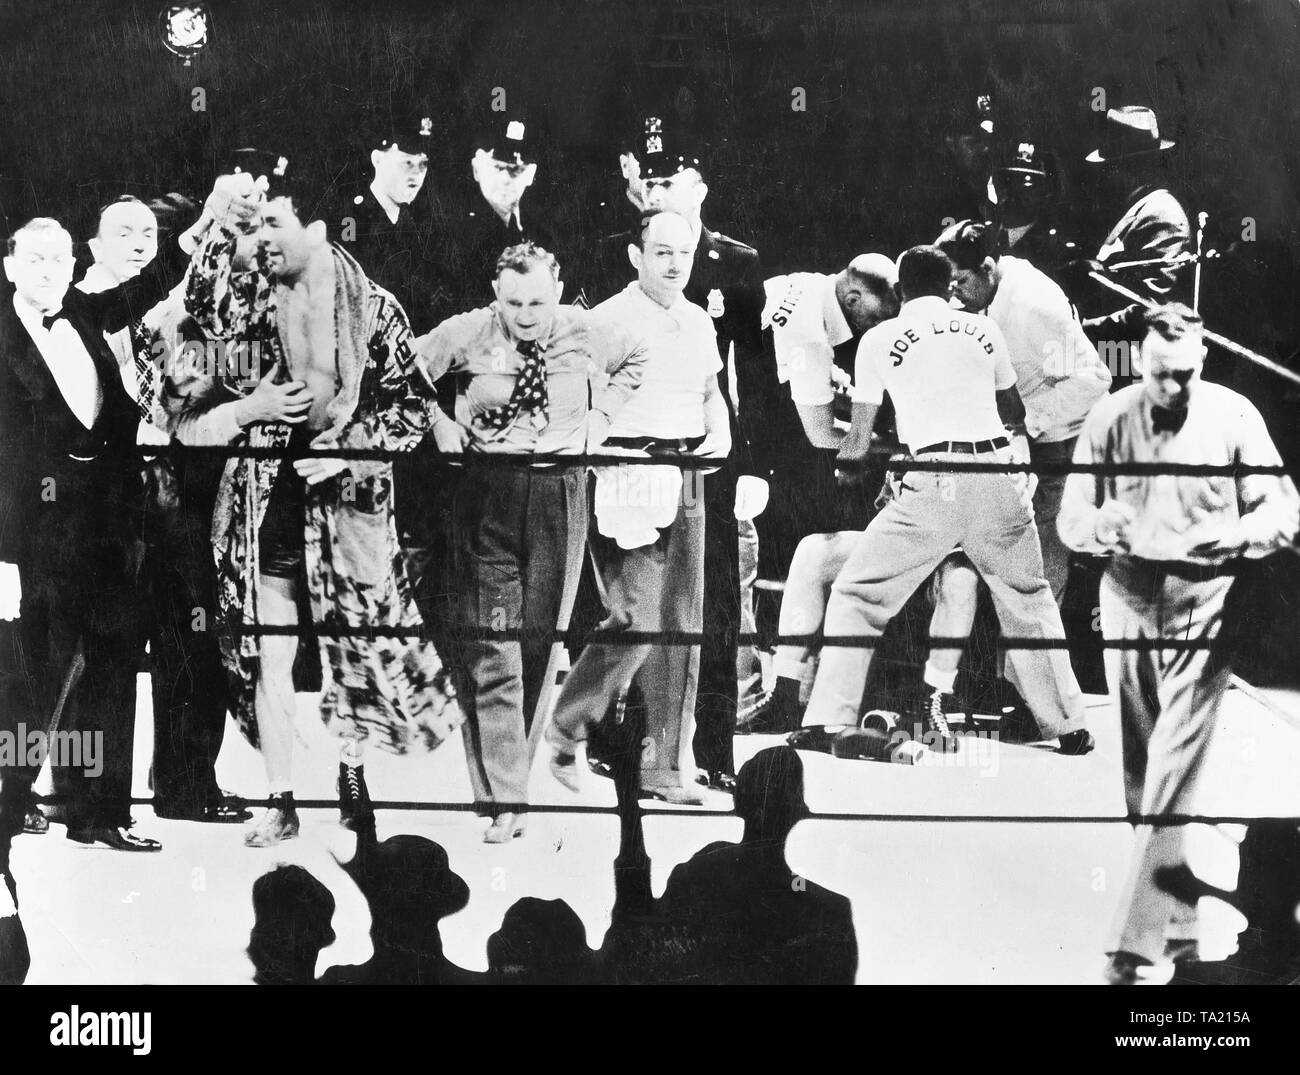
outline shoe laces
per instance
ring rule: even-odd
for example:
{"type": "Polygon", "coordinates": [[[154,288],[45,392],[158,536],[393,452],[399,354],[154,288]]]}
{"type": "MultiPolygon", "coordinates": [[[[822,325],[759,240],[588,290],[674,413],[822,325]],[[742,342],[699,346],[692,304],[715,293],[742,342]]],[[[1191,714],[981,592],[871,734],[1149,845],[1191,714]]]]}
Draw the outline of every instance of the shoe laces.
{"type": "Polygon", "coordinates": [[[347,787],[350,797],[355,800],[359,800],[361,796],[361,790],[358,767],[350,766],[345,766],[347,787]]]}
{"type": "Polygon", "coordinates": [[[946,739],[950,733],[950,728],[944,708],[944,694],[939,691],[933,691],[929,700],[929,718],[931,725],[946,739]]]}

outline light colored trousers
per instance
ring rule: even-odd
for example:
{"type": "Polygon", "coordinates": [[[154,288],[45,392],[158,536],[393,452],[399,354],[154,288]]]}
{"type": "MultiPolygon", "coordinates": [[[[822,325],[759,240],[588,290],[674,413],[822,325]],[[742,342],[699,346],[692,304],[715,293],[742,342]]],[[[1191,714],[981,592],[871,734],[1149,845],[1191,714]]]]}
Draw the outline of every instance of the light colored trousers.
{"type": "MultiPolygon", "coordinates": [[[[695,782],[692,742],[700,655],[700,645],[668,645],[646,640],[626,643],[594,641],[585,646],[563,684],[552,718],[557,729],[572,742],[586,739],[588,726],[601,721],[636,676],[646,705],[647,725],[641,758],[641,777],[645,786],[687,786],[695,782]]],[[[610,614],[598,627],[604,631],[701,633],[703,624],[704,549],[705,519],[703,513],[682,504],[673,523],[662,530],[656,543],[627,551],[606,538],[598,538],[600,567],[610,614]]]]}
{"type": "MultiPolygon", "coordinates": [[[[1132,814],[1193,814],[1195,789],[1208,753],[1221,701],[1232,672],[1223,655],[1207,650],[1109,650],[1106,654],[1108,683],[1119,699],[1127,807],[1132,814]]],[[[1103,635],[1109,639],[1212,639],[1218,636],[1224,602],[1233,580],[1230,575],[1198,579],[1191,573],[1174,574],[1153,563],[1122,557],[1111,562],[1100,588],[1100,612],[1103,635]]],[[[1195,908],[1161,891],[1153,881],[1160,867],[1175,867],[1185,861],[1185,826],[1137,827],[1132,863],[1120,901],[1108,952],[1127,951],[1156,963],[1169,939],[1195,939],[1195,908]]]]}
{"type": "MultiPolygon", "coordinates": [[[[856,724],[874,648],[835,644],[835,637],[864,636],[874,642],[914,592],[959,543],[989,588],[1004,637],[1038,640],[1064,640],[1062,621],[1047,581],[1032,511],[1021,499],[1021,480],[1018,475],[926,472],[913,470],[904,475],[899,494],[870,522],[833,585],[826,614],[824,646],[804,725],[856,724]]],[[[1045,738],[1084,728],[1084,703],[1065,648],[1010,650],[1007,658],[1045,738]]],[[[979,455],[927,454],[925,460],[1007,462],[1011,453],[1004,449],[979,455]]]]}

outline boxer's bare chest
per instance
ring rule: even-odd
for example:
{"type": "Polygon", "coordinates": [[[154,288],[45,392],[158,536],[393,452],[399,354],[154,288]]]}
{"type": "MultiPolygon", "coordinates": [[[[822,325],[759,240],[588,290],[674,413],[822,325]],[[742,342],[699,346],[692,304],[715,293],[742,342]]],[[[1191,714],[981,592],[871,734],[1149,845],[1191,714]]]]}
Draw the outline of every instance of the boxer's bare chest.
{"type": "Polygon", "coordinates": [[[332,271],[308,281],[301,281],[290,287],[281,288],[278,296],[279,326],[292,378],[305,382],[313,400],[307,424],[312,429],[323,429],[330,423],[326,411],[338,388],[333,276],[332,271]]]}

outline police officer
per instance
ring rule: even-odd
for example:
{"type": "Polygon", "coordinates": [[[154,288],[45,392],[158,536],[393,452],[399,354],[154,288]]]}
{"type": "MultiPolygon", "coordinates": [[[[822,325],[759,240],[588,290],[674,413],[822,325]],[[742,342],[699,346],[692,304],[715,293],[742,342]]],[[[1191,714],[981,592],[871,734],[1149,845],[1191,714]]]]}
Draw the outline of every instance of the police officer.
{"type": "MultiPolygon", "coordinates": [[[[534,197],[525,198],[537,179],[539,146],[531,123],[514,116],[484,130],[476,139],[470,167],[479,194],[471,197],[472,206],[456,230],[455,241],[456,278],[465,281],[463,293],[458,297],[456,309],[463,310],[485,306],[493,297],[485,282],[492,277],[497,259],[504,249],[530,241],[555,254],[567,267],[572,264],[567,243],[557,244],[545,212],[534,197]]],[[[575,301],[574,281],[566,279],[564,303],[575,301]]]]}
{"type": "Polygon", "coordinates": [[[1064,237],[1056,219],[1056,206],[1060,196],[1060,182],[1055,160],[1037,143],[1021,141],[994,172],[992,182],[997,201],[994,207],[998,250],[1028,262],[1035,268],[1053,278],[1065,261],[1079,256],[1076,244],[1064,237]]]}
{"type": "MultiPolygon", "coordinates": [[[[910,472],[901,484],[899,493],[869,524],[833,585],[825,620],[826,645],[804,719],[805,725],[856,724],[873,649],[833,643],[836,636],[879,636],[914,591],[960,543],[988,585],[1005,634],[1017,638],[1065,639],[1060,616],[1043,573],[1043,563],[1023,473],[910,472]]],[[[842,464],[853,469],[866,457],[880,404],[888,391],[895,408],[899,435],[915,458],[930,461],[1014,462],[1028,459],[1023,445],[1013,451],[1005,427],[1021,413],[1016,378],[1001,331],[989,318],[949,308],[953,263],[936,247],[912,247],[898,261],[901,313],[866,333],[858,349],[852,425],[838,452],[842,464]]],[[[1061,736],[1063,750],[1087,736],[1081,695],[1065,649],[1014,649],[1008,655],[1045,738],[1061,736]]],[[[932,730],[946,737],[945,715],[931,706],[924,715],[932,730]]]]}
{"type": "Polygon", "coordinates": [[[434,251],[426,214],[420,210],[418,199],[426,181],[433,134],[432,117],[410,112],[396,117],[380,128],[369,149],[370,181],[347,187],[327,221],[331,237],[355,257],[368,277],[394,295],[405,311],[413,333],[420,334],[433,326],[442,312],[433,308],[438,294],[434,276],[434,251]]]}

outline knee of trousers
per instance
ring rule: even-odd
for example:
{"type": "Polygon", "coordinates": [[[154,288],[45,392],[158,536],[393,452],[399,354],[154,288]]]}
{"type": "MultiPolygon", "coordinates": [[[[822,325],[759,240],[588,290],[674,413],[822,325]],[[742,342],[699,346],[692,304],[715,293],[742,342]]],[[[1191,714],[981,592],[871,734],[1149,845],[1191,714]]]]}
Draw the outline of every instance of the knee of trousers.
{"type": "Polygon", "coordinates": [[[883,589],[879,584],[837,581],[832,587],[826,610],[824,634],[846,633],[846,628],[853,628],[847,633],[860,633],[859,628],[866,628],[873,633],[882,633],[898,610],[886,605],[883,589]]]}

